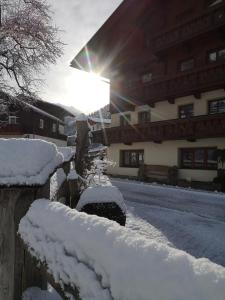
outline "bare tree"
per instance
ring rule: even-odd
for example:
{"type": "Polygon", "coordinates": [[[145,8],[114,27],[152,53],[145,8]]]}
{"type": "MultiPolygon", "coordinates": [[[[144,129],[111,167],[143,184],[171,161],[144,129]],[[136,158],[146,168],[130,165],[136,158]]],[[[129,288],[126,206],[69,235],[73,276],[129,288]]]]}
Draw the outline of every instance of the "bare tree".
{"type": "Polygon", "coordinates": [[[0,0],[0,89],[7,92],[12,90],[14,93],[32,94],[37,88],[40,81],[39,76],[43,69],[51,63],[56,63],[57,58],[61,57],[63,45],[58,38],[58,29],[52,25],[51,13],[49,5],[43,0],[0,0]]]}

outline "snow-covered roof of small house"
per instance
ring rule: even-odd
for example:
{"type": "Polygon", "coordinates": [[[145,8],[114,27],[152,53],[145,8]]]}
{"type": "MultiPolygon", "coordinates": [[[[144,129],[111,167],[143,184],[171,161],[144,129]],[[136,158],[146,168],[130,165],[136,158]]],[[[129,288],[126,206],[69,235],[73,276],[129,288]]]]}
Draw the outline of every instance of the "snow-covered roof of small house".
{"type": "Polygon", "coordinates": [[[13,185],[17,185],[21,186],[25,185],[29,186],[36,185],[41,185],[45,184],[49,177],[59,165],[61,165],[63,161],[63,155],[58,151],[56,146],[52,143],[47,142],[42,140],[34,139],[36,140],[28,139],[0,139],[0,185],[8,186],[13,185]]]}
{"type": "Polygon", "coordinates": [[[94,123],[98,123],[111,124],[111,119],[100,118],[92,117],[89,116],[88,118],[90,122],[91,121],[94,123]]]}
{"type": "Polygon", "coordinates": [[[64,124],[64,122],[58,118],[54,116],[53,115],[46,112],[41,109],[40,109],[33,105],[29,103],[22,101],[20,102],[23,103],[26,108],[27,106],[27,108],[37,112],[54,120],[62,124],[64,124]]]}
{"type": "Polygon", "coordinates": [[[106,150],[108,147],[98,143],[93,143],[95,144],[91,144],[89,148],[89,153],[101,152],[102,151],[106,150]]]}

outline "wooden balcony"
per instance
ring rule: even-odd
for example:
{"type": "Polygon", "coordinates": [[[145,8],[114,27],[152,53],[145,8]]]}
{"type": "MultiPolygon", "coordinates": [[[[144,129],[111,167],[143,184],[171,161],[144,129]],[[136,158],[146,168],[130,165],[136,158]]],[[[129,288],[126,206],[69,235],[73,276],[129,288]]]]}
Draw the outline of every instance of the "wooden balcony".
{"type": "Polygon", "coordinates": [[[0,135],[22,135],[24,133],[23,130],[23,126],[22,128],[21,124],[3,124],[1,125],[0,126],[0,135]]]}
{"type": "Polygon", "coordinates": [[[196,139],[209,138],[221,137],[225,137],[225,113],[222,114],[198,116],[187,119],[177,119],[165,121],[153,122],[141,124],[137,124],[133,126],[107,128],[105,132],[105,139],[102,131],[97,131],[93,133],[94,137],[94,142],[99,143],[107,144],[120,143],[130,144],[136,142],[143,142],[152,141],[158,143],[165,141],[172,140],[184,140],[195,141],[196,139]]]}
{"type": "MultiPolygon", "coordinates": [[[[190,72],[186,72],[180,73],[176,76],[171,78],[161,80],[153,81],[148,84],[143,84],[139,83],[131,88],[124,87],[121,93],[124,97],[135,101],[135,100],[139,101],[143,104],[148,104],[153,107],[155,102],[168,100],[168,101],[173,103],[173,100],[179,97],[182,97],[190,95],[195,95],[198,99],[201,93],[216,89],[220,89],[225,87],[225,63],[220,64],[210,64],[203,68],[190,72]]],[[[119,108],[120,106],[120,102],[124,102],[119,97],[118,99],[114,99],[114,101],[119,108]]],[[[124,111],[122,106],[120,110],[124,111]]]]}
{"type": "Polygon", "coordinates": [[[213,31],[225,25],[225,5],[221,5],[215,9],[211,10],[192,20],[188,22],[165,31],[161,33],[150,39],[151,47],[154,53],[160,52],[167,49],[175,46],[178,44],[194,38],[200,35],[205,34],[211,31],[213,31]]]}

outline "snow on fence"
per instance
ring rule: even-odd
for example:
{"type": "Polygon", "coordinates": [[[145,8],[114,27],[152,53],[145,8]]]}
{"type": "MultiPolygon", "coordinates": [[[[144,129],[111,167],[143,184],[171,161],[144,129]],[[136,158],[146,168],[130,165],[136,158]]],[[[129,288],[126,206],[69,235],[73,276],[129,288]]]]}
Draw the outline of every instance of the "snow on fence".
{"type": "MultiPolygon", "coordinates": [[[[50,177],[58,168],[62,168],[67,175],[70,165],[69,159],[73,158],[70,150],[60,149],[60,152],[55,145],[41,140],[19,139],[0,139],[0,300],[21,300],[22,293],[27,287],[36,286],[45,289],[47,285],[47,280],[45,272],[40,271],[32,257],[27,253],[26,248],[21,240],[17,235],[18,228],[20,220],[26,213],[31,205],[36,199],[41,197],[50,198],[50,177]]],[[[68,193],[68,188],[63,191],[68,193]]],[[[60,191],[60,195],[64,194],[60,191]]]]}
{"type": "Polygon", "coordinates": [[[46,265],[56,282],[72,287],[77,286],[79,291],[79,295],[82,300],[129,300],[206,300],[224,300],[225,290],[225,269],[205,259],[196,259],[186,253],[144,238],[130,230],[120,226],[114,222],[95,216],[91,216],[71,209],[61,204],[43,199],[34,202],[26,215],[20,222],[19,233],[33,255],[46,265]]]}

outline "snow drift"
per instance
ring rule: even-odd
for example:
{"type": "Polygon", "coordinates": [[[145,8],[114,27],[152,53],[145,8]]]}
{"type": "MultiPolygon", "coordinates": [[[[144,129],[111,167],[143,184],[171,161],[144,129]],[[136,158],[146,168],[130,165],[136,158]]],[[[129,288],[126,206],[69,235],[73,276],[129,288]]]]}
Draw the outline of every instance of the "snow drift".
{"type": "Polygon", "coordinates": [[[49,176],[63,161],[63,156],[57,150],[56,146],[53,144],[42,140],[22,139],[0,139],[0,185],[40,185],[44,184],[47,180],[49,176]]]}
{"type": "Polygon", "coordinates": [[[145,238],[111,221],[95,216],[77,212],[59,203],[49,201],[42,199],[34,202],[26,215],[21,221],[19,228],[19,233],[29,248],[42,262],[46,262],[49,269],[56,281],[71,284],[75,283],[80,291],[81,298],[85,300],[89,299],[146,300],[224,300],[225,290],[225,269],[205,259],[196,259],[184,252],[145,238]]]}

